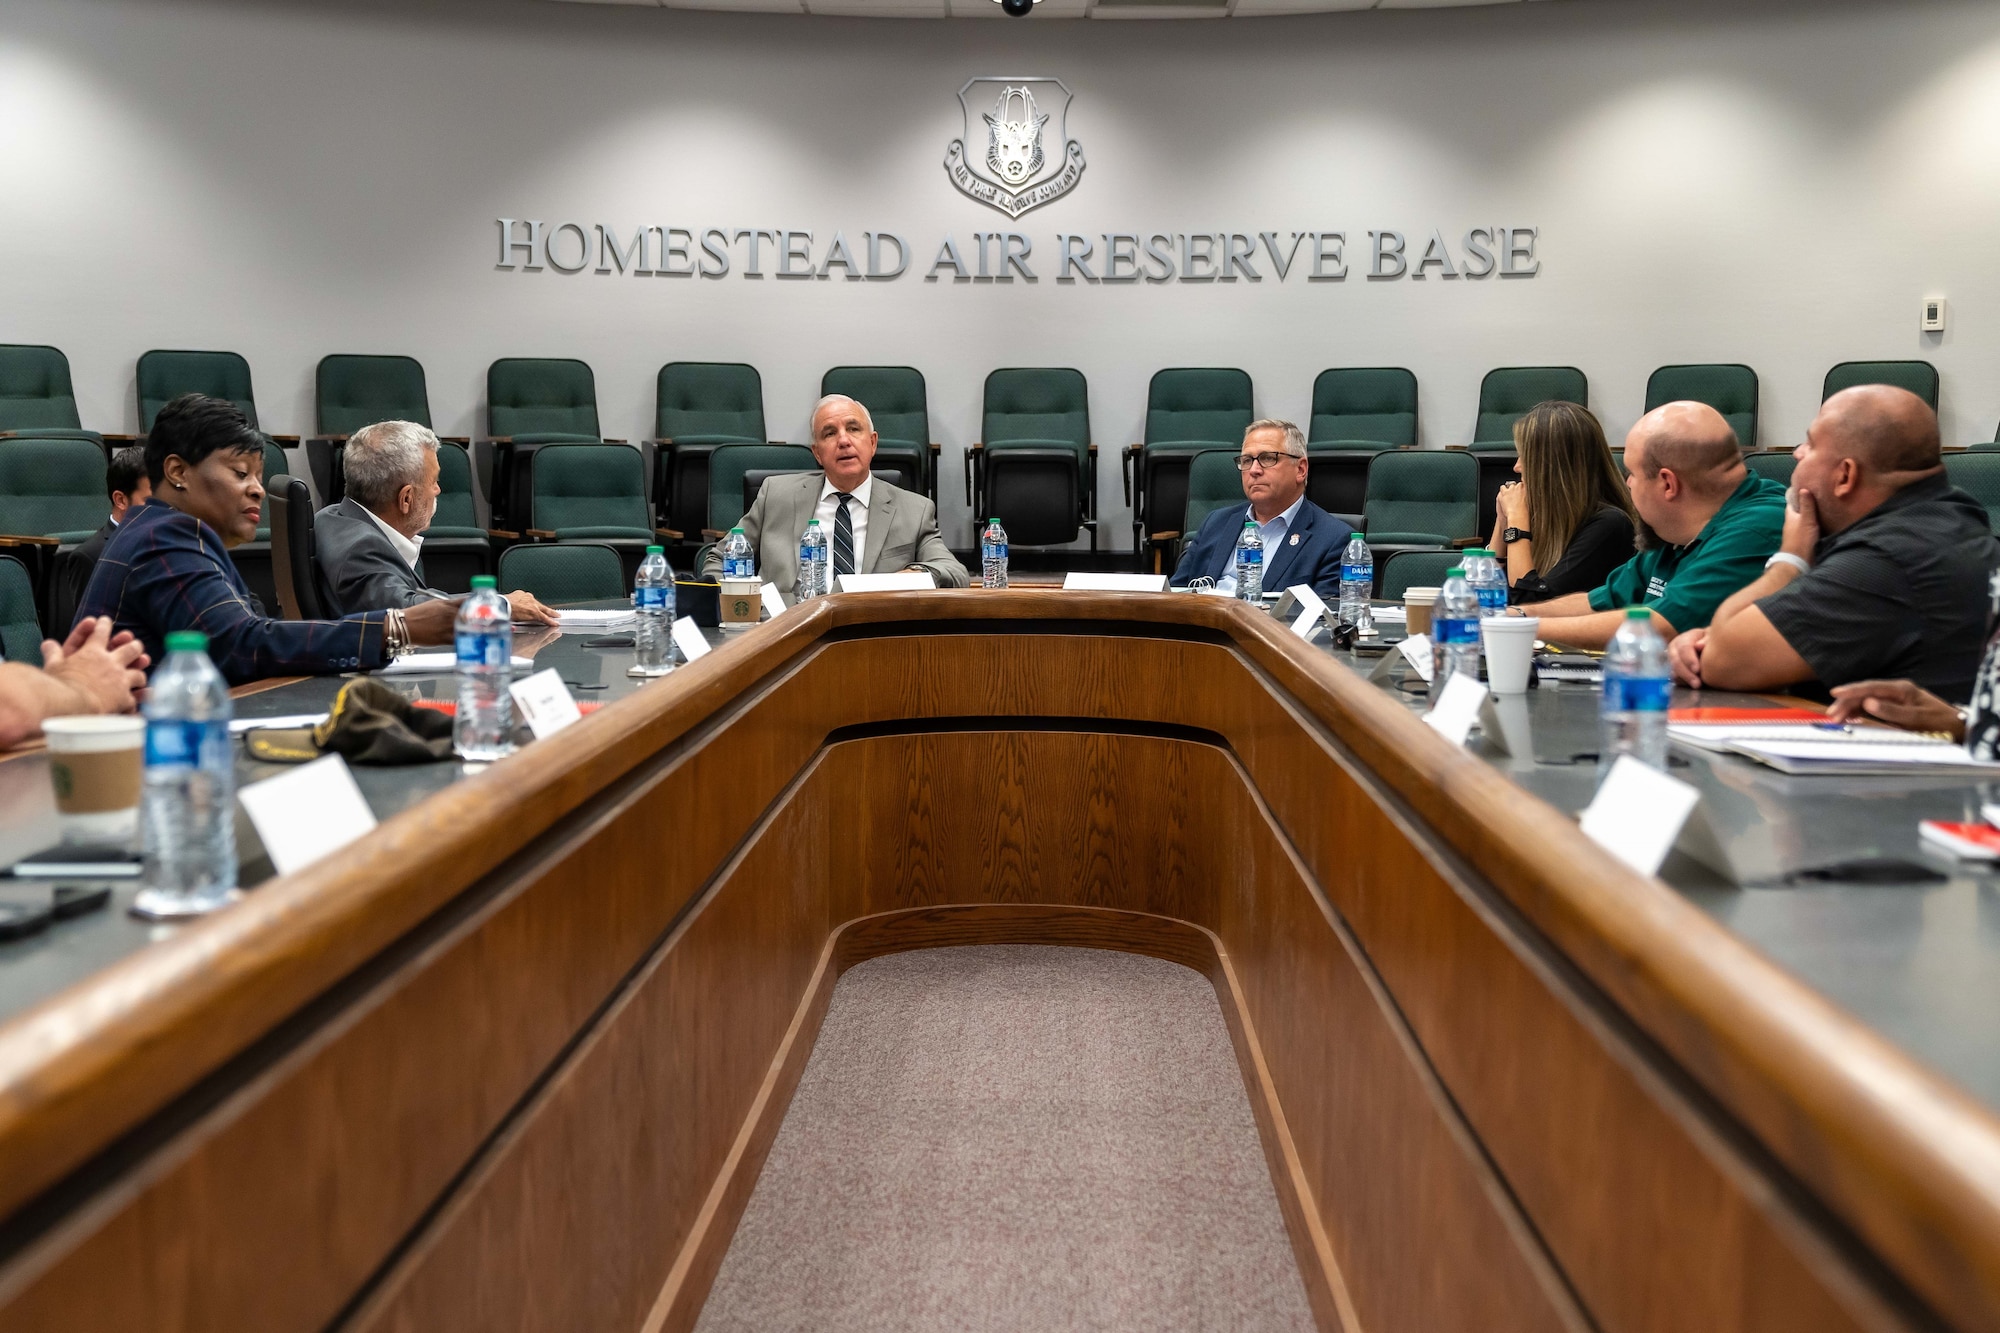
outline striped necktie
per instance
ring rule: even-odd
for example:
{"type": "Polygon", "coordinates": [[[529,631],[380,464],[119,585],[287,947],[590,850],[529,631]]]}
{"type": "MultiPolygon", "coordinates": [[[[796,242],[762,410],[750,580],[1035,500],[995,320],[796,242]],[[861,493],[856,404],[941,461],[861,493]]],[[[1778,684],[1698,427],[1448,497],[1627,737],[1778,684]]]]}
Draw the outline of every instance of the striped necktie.
{"type": "Polygon", "coordinates": [[[835,575],[856,573],[853,527],[850,509],[852,494],[837,491],[837,513],[835,518],[832,548],[832,567],[835,575]]]}

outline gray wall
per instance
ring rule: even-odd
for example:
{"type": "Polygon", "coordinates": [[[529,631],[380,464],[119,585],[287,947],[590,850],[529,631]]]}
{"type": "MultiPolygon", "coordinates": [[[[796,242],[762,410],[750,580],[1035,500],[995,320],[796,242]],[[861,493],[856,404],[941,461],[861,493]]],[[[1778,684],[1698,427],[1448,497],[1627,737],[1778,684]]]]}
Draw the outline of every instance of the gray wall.
{"type": "Polygon", "coordinates": [[[1991,235],[2000,189],[2000,8],[1988,3],[1703,3],[1606,0],[1203,23],[866,21],[523,3],[444,5],[88,0],[10,0],[0,14],[0,341],[54,342],[70,356],[87,425],[134,430],[133,360],[149,346],[232,348],[249,356],[267,430],[310,432],[313,365],[327,351],[405,352],[424,361],[440,430],[482,430],[484,367],[498,355],[578,355],[594,365],[607,434],[649,435],[655,370],[668,359],[750,360],[763,370],[770,433],[801,439],[822,369],[838,362],[914,363],[929,377],[935,435],[946,445],[946,535],[969,538],[955,456],[977,436],[981,378],[998,364],[1076,365],[1089,377],[1111,536],[1126,542],[1114,454],[1140,431],[1148,376],[1163,365],[1242,365],[1255,377],[1260,412],[1303,418],[1314,373],[1332,365],[1406,364],[1420,376],[1425,443],[1464,441],[1482,372],[1504,363],[1576,363],[1614,439],[1638,416],[1651,368],[1679,360],[1747,361],[1762,374],[1765,445],[1795,443],[1811,416],[1827,365],[1848,358],[1929,357],[1943,370],[1946,440],[1992,438],[2000,411],[2000,272],[1991,235]],[[915,243],[913,270],[896,282],[697,280],[502,271],[494,263],[497,216],[639,225],[903,232],[915,243]],[[1074,193],[1011,224],[951,189],[941,165],[965,77],[991,73],[1055,74],[1076,94],[1069,124],[1089,163],[1074,193]],[[1312,230],[1349,232],[1347,281],[1097,286],[1055,283],[1055,232],[1312,230]],[[1422,238],[1491,224],[1538,225],[1541,273],[1530,281],[1365,281],[1366,231],[1390,226],[1422,238]],[[1036,284],[923,282],[941,236],[1011,226],[1034,238],[1036,284]],[[1918,332],[1920,298],[1950,298],[1950,332],[1918,332]]]}

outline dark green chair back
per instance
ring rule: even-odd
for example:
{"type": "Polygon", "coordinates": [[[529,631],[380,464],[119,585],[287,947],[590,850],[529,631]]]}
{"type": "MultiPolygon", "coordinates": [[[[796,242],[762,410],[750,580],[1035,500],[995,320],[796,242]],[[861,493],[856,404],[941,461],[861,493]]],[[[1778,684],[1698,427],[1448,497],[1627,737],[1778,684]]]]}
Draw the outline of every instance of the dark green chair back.
{"type": "Polygon", "coordinates": [[[267,438],[262,448],[263,468],[263,484],[267,492],[260,523],[256,530],[254,540],[268,542],[271,538],[271,515],[276,506],[282,479],[289,475],[289,461],[284,450],[267,438]]]}
{"type": "Polygon", "coordinates": [[[1075,450],[1080,468],[1087,469],[1090,438],[1087,382],[1081,372],[1070,368],[1005,368],[992,371],[985,381],[982,414],[982,441],[988,448],[1032,442],[1038,448],[1060,443],[1075,450]]]}
{"type": "Polygon", "coordinates": [[[321,358],[316,371],[316,429],[323,435],[347,436],[368,425],[389,420],[411,421],[427,427],[431,426],[425,375],[421,364],[410,356],[337,354],[321,358]]]}
{"type": "Polygon", "coordinates": [[[1217,510],[1244,502],[1241,475],[1233,462],[1240,450],[1234,448],[1226,450],[1207,450],[1195,455],[1189,463],[1188,496],[1185,514],[1185,534],[1190,536],[1198,531],[1209,515],[1217,510]]]}
{"type": "Polygon", "coordinates": [[[1439,551],[1399,551],[1391,553],[1381,568],[1377,596],[1384,600],[1400,601],[1407,589],[1413,586],[1441,587],[1449,569],[1462,563],[1463,553],[1455,550],[1439,551]]]}
{"type": "Polygon", "coordinates": [[[621,444],[553,443],[538,449],[533,474],[532,528],[554,532],[561,538],[649,538],[653,537],[645,489],[643,460],[637,450],[621,444]]]}
{"type": "Polygon", "coordinates": [[[472,466],[465,446],[441,442],[438,451],[440,492],[432,524],[425,532],[428,537],[486,537],[485,529],[479,525],[473,498],[472,466]]]}
{"type": "Polygon", "coordinates": [[[0,431],[30,431],[40,429],[79,429],[80,423],[67,357],[56,347],[39,345],[0,345],[0,431]]]}
{"type": "Polygon", "coordinates": [[[1315,380],[1308,437],[1309,444],[1337,441],[1367,441],[1382,445],[1400,446],[1417,444],[1418,390],[1415,374],[1405,368],[1336,368],[1323,371],[1315,380]]]}
{"type": "Polygon", "coordinates": [[[1857,361],[1837,364],[1828,371],[1823,384],[1823,400],[1842,390],[1860,385],[1885,384],[1905,389],[1923,398],[1935,411],[1939,396],[1939,374],[1931,363],[1921,360],[1857,361]]]}
{"type": "Polygon", "coordinates": [[[20,560],[10,556],[0,556],[0,649],[7,661],[22,663],[39,668],[42,664],[40,645],[45,637],[37,616],[32,578],[20,560]]]}
{"type": "Polygon", "coordinates": [[[567,359],[504,358],[491,363],[488,374],[488,428],[494,437],[554,437],[590,441],[600,439],[593,371],[583,360],[567,359]]]}
{"type": "Polygon", "coordinates": [[[2000,536],[2000,452],[1945,454],[1944,463],[1948,478],[1954,486],[1972,496],[1986,508],[1992,530],[2000,536]]]}
{"type": "Polygon", "coordinates": [[[1717,364],[1662,365],[1649,377],[1644,408],[1647,412],[1671,402],[1690,401],[1705,403],[1724,416],[1737,437],[1740,447],[1747,451],[1757,448],[1759,388],[1756,372],[1746,364],[1717,364]]]}
{"type": "Polygon", "coordinates": [[[259,427],[248,363],[239,353],[221,351],[153,350],[145,353],[138,359],[136,375],[140,430],[149,432],[160,409],[169,401],[189,392],[230,401],[239,408],[253,428],[259,427]]]}
{"type": "Polygon", "coordinates": [[[878,450],[891,450],[900,458],[912,459],[917,466],[916,490],[928,489],[931,439],[925,379],[917,369],[904,366],[842,366],[829,369],[822,378],[821,395],[840,393],[866,406],[878,436],[878,450]]]}
{"type": "Polygon", "coordinates": [[[1789,486],[1796,463],[1796,457],[1789,451],[1781,451],[1753,453],[1745,456],[1744,461],[1749,470],[1789,486]]]}
{"type": "Polygon", "coordinates": [[[1150,381],[1144,443],[1148,451],[1179,446],[1188,451],[1209,448],[1216,444],[1237,447],[1254,417],[1252,380],[1244,370],[1229,368],[1174,368],[1157,371],[1150,381]]]}
{"type": "Polygon", "coordinates": [[[1502,444],[1511,449],[1514,423],[1532,407],[1544,401],[1568,401],[1587,407],[1587,379],[1582,371],[1573,367],[1502,367],[1488,372],[1482,382],[1474,444],[1502,444]]]}
{"type": "Polygon", "coordinates": [[[710,459],[708,513],[712,529],[725,532],[741,521],[744,512],[743,479],[746,472],[757,469],[816,470],[818,466],[808,446],[783,444],[727,444],[716,449],[710,459]]]}
{"type": "Polygon", "coordinates": [[[596,543],[521,544],[509,547],[500,556],[496,578],[501,592],[526,591],[544,603],[557,604],[621,598],[627,595],[622,565],[616,549],[596,543]]]}
{"type": "Polygon", "coordinates": [[[26,436],[0,441],[0,533],[30,536],[54,536],[66,542],[82,541],[103,525],[110,513],[106,485],[107,462],[101,448],[85,439],[26,436]]]}
{"type": "Polygon", "coordinates": [[[740,363],[677,362],[665,364],[657,374],[655,437],[683,443],[762,442],[766,440],[761,378],[755,367],[740,363]]]}
{"type": "Polygon", "coordinates": [[[1380,453],[1370,462],[1364,513],[1364,529],[1370,542],[1422,542],[1439,544],[1474,535],[1478,517],[1479,464],[1477,458],[1464,451],[1406,450],[1380,453]]]}

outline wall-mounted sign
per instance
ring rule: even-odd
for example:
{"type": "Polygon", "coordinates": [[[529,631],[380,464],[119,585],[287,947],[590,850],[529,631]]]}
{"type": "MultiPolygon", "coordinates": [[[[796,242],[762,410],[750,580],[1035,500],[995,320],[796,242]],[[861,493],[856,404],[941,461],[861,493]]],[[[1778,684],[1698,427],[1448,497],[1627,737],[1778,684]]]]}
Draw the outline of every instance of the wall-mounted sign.
{"type": "Polygon", "coordinates": [[[964,121],[964,134],[948,146],[944,164],[952,182],[961,192],[1014,218],[1066,194],[1075,186],[1085,166],[1080,143],[1067,137],[1066,114],[1073,95],[1059,79],[1040,77],[986,77],[971,78],[957,93],[964,121]]]}

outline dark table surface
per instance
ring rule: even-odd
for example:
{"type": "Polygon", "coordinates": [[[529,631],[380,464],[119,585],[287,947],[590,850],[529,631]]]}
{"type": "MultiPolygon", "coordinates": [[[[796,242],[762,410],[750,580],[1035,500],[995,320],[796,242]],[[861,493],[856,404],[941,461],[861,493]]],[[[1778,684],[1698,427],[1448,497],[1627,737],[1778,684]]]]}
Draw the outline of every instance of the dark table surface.
{"type": "MultiPolygon", "coordinates": [[[[2000,1112],[2000,933],[2000,877],[1921,848],[1917,822],[1926,818],[1977,820],[1981,804],[2000,795],[1965,777],[1792,778],[1743,759],[1676,747],[1675,775],[1701,789],[1704,807],[1734,857],[1754,871],[1740,887],[1679,856],[1670,858],[1660,877],[1756,949],[2000,1112]],[[1786,873],[1862,857],[1898,857],[1946,875],[1942,882],[1875,885],[1787,882],[1786,873]]],[[[1529,742],[1504,755],[1476,734],[1467,746],[1524,788],[1569,814],[1582,810],[1595,791],[1595,764],[1573,757],[1597,750],[1598,685],[1546,681],[1507,710],[1506,724],[1529,742]]],[[[136,887],[119,884],[110,908],[65,922],[24,940],[0,944],[0,1019],[13,1014],[177,928],[135,920],[126,911],[136,887]]],[[[7,864],[54,841],[54,812],[45,757],[30,753],[0,763],[0,856],[7,864]]],[[[523,632],[515,651],[562,673],[579,702],[608,702],[655,683],[626,676],[632,650],[584,648],[588,634],[552,636],[538,644],[523,632]]],[[[441,763],[394,768],[356,767],[354,777],[378,819],[386,819],[461,777],[461,764],[441,763]]],[[[237,699],[238,719],[324,712],[342,681],[337,677],[292,682],[237,699]]],[[[444,673],[390,679],[415,696],[452,698],[455,682],[444,673]]],[[[247,822],[238,818],[246,886],[271,873],[247,822]]],[[[1755,706],[1765,702],[1748,696],[1676,690],[1674,706],[1755,706]]],[[[1417,713],[1428,707],[1423,693],[1405,687],[1400,663],[1381,684],[1417,713]]],[[[243,758],[239,749],[239,787],[286,770],[243,758]]],[[[1376,661],[1331,650],[1322,634],[1319,647],[1365,673],[1376,661]]],[[[48,889],[24,883],[0,893],[32,897],[48,889]]],[[[706,629],[711,644],[727,636],[706,629]]]]}

